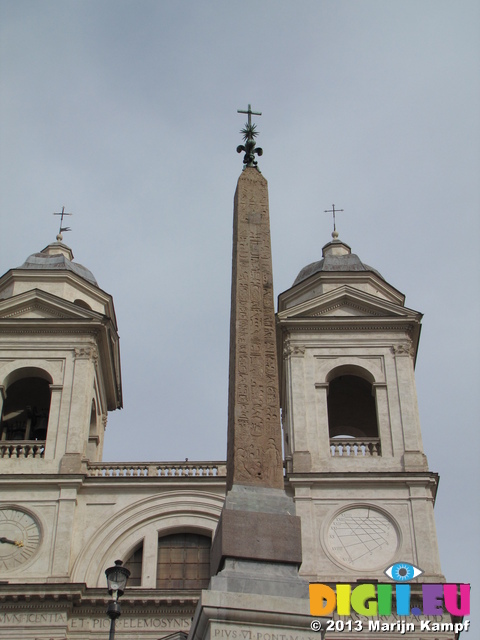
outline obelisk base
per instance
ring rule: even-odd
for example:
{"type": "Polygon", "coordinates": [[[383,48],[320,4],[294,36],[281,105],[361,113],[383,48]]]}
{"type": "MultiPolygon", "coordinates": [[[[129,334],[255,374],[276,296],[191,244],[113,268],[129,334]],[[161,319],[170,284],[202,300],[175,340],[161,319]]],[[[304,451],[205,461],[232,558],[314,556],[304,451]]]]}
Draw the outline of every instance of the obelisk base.
{"type": "Polygon", "coordinates": [[[239,592],[263,595],[273,595],[300,598],[308,598],[308,583],[298,576],[298,569],[302,561],[300,519],[295,513],[295,506],[293,500],[285,494],[285,490],[238,485],[234,485],[227,495],[212,546],[211,561],[211,583],[209,588],[214,591],[239,592]]]}
{"type": "Polygon", "coordinates": [[[238,640],[272,640],[272,638],[284,639],[293,637],[297,640],[311,640],[312,636],[310,625],[311,619],[308,599],[290,598],[266,595],[260,599],[256,594],[244,593],[230,593],[208,590],[204,590],[201,595],[189,635],[187,640],[225,640],[234,638],[238,640]]]}

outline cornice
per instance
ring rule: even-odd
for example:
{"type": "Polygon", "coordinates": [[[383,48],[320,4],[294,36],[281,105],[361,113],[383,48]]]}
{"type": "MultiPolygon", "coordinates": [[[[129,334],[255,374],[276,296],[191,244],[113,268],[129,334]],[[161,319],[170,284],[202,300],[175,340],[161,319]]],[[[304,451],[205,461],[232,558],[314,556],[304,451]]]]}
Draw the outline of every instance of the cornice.
{"type": "Polygon", "coordinates": [[[346,306],[343,300],[339,300],[338,302],[329,306],[325,307],[319,312],[310,314],[311,315],[307,317],[321,317],[334,310],[340,308],[347,306],[349,308],[355,309],[359,311],[363,312],[368,316],[381,317],[382,314],[374,311],[364,305],[356,304],[349,301],[346,306]]]}
{"type": "MultiPolygon", "coordinates": [[[[25,609],[25,603],[28,603],[28,609],[33,611],[44,610],[54,613],[65,606],[82,607],[82,612],[91,607],[96,610],[97,606],[105,607],[111,600],[106,588],[88,588],[85,583],[26,583],[0,583],[0,601],[4,607],[8,603],[10,611],[25,609]]],[[[190,607],[194,610],[200,595],[200,591],[193,590],[189,592],[181,591],[169,591],[139,588],[127,588],[122,600],[124,614],[129,612],[129,605],[137,608],[130,613],[138,613],[138,603],[142,602],[142,614],[149,613],[158,615],[162,613],[170,615],[175,614],[184,614],[186,609],[190,607]],[[150,612],[145,606],[155,607],[150,612]]]]}
{"type": "Polygon", "coordinates": [[[348,477],[350,479],[363,479],[370,482],[376,482],[385,478],[392,479],[397,479],[405,483],[405,478],[412,479],[432,479],[439,480],[439,474],[431,471],[342,471],[334,472],[330,471],[320,472],[312,472],[288,473],[288,479],[293,481],[297,480],[306,479],[311,480],[334,481],[348,477]]]}
{"type": "MultiPolygon", "coordinates": [[[[5,336],[5,333],[18,335],[28,335],[37,334],[41,335],[46,334],[46,335],[55,334],[58,336],[59,332],[58,326],[46,327],[26,327],[28,326],[19,327],[17,321],[13,327],[5,328],[0,318],[0,327],[2,327],[2,332],[5,336]]],[[[101,332],[101,328],[85,327],[77,327],[74,329],[61,329],[61,335],[74,335],[78,336],[80,332],[83,335],[98,336],[101,332]]]]}
{"type": "Polygon", "coordinates": [[[384,320],[380,322],[376,319],[369,322],[364,319],[360,322],[349,319],[344,321],[340,319],[325,318],[321,323],[317,321],[313,323],[311,318],[295,318],[297,319],[282,320],[278,321],[278,325],[282,330],[297,331],[302,331],[306,330],[319,332],[326,331],[342,331],[347,332],[370,331],[391,331],[395,330],[406,331],[414,331],[416,323],[413,323],[411,318],[403,320],[396,318],[389,322],[384,320]]]}
{"type": "MultiPolygon", "coordinates": [[[[396,472],[380,471],[376,472],[372,471],[361,472],[357,471],[338,471],[336,472],[326,472],[290,473],[285,477],[286,485],[290,485],[293,489],[297,487],[307,486],[311,489],[315,489],[338,487],[342,485],[351,486],[352,481],[356,482],[354,487],[359,488],[363,486],[373,488],[380,487],[384,489],[393,485],[430,487],[434,502],[435,500],[440,478],[438,473],[427,471],[412,471],[396,472]]],[[[297,496],[297,501],[305,498],[297,496]]]]}
{"type": "MultiPolygon", "coordinates": [[[[51,319],[59,318],[60,319],[65,319],[69,317],[65,314],[58,311],[51,308],[53,307],[33,302],[32,304],[25,306],[20,306],[15,310],[9,313],[5,314],[0,317],[0,320],[11,318],[14,318],[28,312],[38,311],[46,313],[56,317],[51,319]]],[[[50,318],[26,318],[25,319],[38,321],[39,320],[47,320],[50,318]]]]}

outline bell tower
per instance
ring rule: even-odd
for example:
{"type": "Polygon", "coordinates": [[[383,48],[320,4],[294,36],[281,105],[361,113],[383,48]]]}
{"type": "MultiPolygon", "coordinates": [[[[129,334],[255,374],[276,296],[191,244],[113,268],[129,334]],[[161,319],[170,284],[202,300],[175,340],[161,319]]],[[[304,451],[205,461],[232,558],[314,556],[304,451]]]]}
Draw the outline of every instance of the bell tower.
{"type": "Polygon", "coordinates": [[[122,407],[119,342],[112,296],[100,289],[91,271],[73,261],[73,252],[58,235],[57,241],[29,257],[20,267],[10,270],[0,278],[0,434],[0,461],[2,473],[79,473],[87,459],[93,462],[101,460],[107,412],[122,407]]]}
{"type": "Polygon", "coordinates": [[[287,475],[294,490],[297,513],[302,517],[302,547],[312,551],[305,554],[301,574],[310,580],[354,582],[360,579],[380,579],[390,563],[401,561],[420,567],[424,572],[423,581],[442,581],[433,512],[438,476],[429,471],[422,443],[414,374],[422,317],[420,313],[405,307],[405,296],[387,282],[380,273],[360,260],[334,231],[333,240],[323,247],[322,258],[301,270],[292,287],[279,296],[277,320],[281,353],[280,383],[287,475]]]}

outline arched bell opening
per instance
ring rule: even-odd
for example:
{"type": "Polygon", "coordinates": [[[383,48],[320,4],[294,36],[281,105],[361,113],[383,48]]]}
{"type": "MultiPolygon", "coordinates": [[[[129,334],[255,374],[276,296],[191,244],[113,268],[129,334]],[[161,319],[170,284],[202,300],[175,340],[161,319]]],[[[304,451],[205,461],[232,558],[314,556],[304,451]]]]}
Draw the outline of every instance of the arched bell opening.
{"type": "Polygon", "coordinates": [[[376,402],[373,384],[370,380],[353,372],[347,371],[337,371],[337,375],[333,375],[329,382],[327,401],[330,447],[333,456],[375,456],[380,455],[380,443],[376,402]]]}
{"type": "Polygon", "coordinates": [[[50,382],[43,371],[26,369],[14,372],[9,382],[6,386],[6,396],[3,406],[0,424],[0,436],[2,441],[46,441],[51,399],[50,382]]]}

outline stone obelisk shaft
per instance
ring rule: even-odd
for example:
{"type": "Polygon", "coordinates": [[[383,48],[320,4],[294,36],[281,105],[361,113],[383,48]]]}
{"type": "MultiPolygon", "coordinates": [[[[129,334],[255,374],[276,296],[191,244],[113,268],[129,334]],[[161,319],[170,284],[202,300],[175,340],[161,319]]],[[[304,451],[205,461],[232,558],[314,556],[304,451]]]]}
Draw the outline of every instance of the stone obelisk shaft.
{"type": "Polygon", "coordinates": [[[238,181],[234,204],[233,252],[230,349],[227,464],[227,490],[231,489],[234,484],[283,489],[283,469],[276,345],[274,304],[267,181],[255,167],[247,167],[242,173],[238,181]]]}

